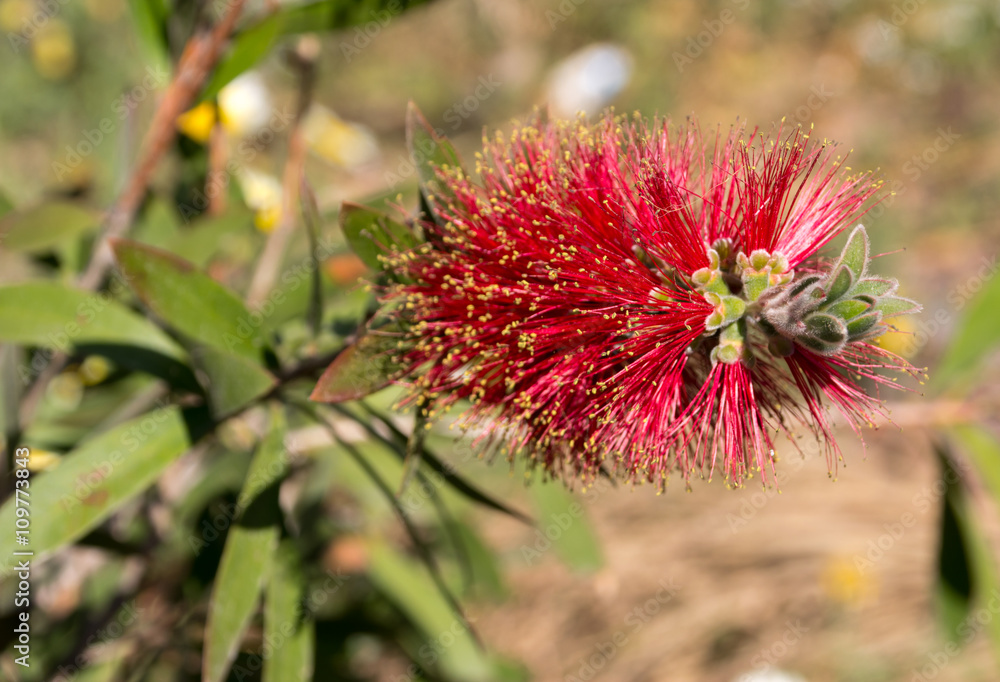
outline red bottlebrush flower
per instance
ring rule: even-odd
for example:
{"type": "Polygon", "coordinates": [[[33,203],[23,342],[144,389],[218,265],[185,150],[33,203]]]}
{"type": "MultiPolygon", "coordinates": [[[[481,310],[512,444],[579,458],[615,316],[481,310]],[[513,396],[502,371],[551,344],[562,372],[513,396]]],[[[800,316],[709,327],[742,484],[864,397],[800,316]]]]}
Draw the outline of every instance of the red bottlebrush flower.
{"type": "Polygon", "coordinates": [[[823,403],[832,402],[854,426],[871,421],[882,405],[859,386],[859,377],[891,384],[878,373],[883,368],[913,371],[905,361],[867,342],[885,330],[883,319],[919,309],[915,303],[895,296],[896,282],[869,276],[868,237],[859,225],[836,262],[818,260],[817,251],[862,216],[882,185],[869,174],[850,174],[828,144],[815,144],[800,130],[770,138],[738,129],[706,141],[693,123],[673,129],[667,121],[645,122],[609,116],[595,124],[535,121],[488,142],[477,160],[478,183],[454,167],[438,167],[430,204],[435,215],[422,223],[427,243],[386,261],[398,283],[385,289],[383,300],[409,327],[398,359],[405,369],[401,382],[438,409],[469,400],[463,423],[485,425],[486,439],[557,474],[592,480],[604,462],[629,478],[664,484],[672,471],[710,476],[718,468],[737,486],[758,471],[766,481],[774,465],[773,439],[780,430],[792,435],[796,421],[827,445],[830,460],[837,455],[823,403]]]}

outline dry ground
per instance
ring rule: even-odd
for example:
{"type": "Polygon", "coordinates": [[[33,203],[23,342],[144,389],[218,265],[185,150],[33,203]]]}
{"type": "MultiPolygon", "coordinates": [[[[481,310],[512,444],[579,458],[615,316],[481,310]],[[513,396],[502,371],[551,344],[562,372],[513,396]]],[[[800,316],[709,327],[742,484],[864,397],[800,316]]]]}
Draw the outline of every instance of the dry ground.
{"type": "Polygon", "coordinates": [[[823,456],[784,460],[781,494],[752,485],[732,492],[719,483],[697,483],[689,494],[680,485],[657,497],[651,488],[622,488],[586,494],[587,510],[603,545],[607,565],[595,575],[574,575],[552,555],[527,567],[520,548],[534,537],[521,527],[494,519],[486,524],[488,536],[508,561],[512,596],[503,606],[478,613],[478,625],[490,645],[525,662],[539,680],[677,681],[696,680],[727,682],[770,663],[802,675],[809,681],[997,680],[985,630],[959,657],[949,658],[935,632],[933,592],[940,508],[940,474],[926,433],[917,427],[900,432],[889,428],[869,435],[867,459],[847,432],[841,434],[848,463],[831,482],[823,456]],[[672,599],[662,586],[677,590],[672,599]]]}

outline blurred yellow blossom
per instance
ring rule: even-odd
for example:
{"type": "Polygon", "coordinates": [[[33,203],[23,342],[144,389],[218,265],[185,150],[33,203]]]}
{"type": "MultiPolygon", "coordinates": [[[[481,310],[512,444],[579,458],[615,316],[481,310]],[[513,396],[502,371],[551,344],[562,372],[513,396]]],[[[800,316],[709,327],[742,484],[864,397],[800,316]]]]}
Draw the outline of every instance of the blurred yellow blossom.
{"type": "Polygon", "coordinates": [[[281,213],[283,196],[283,189],[280,181],[277,177],[251,169],[244,169],[238,176],[238,180],[246,205],[255,211],[255,224],[258,229],[264,232],[269,232],[273,230],[277,223],[281,213]]]}
{"type": "Polygon", "coordinates": [[[51,80],[61,80],[72,72],[76,64],[76,48],[72,32],[66,23],[56,18],[52,18],[40,28],[37,34],[31,42],[32,60],[37,72],[44,78],[51,80]]]}
{"type": "Polygon", "coordinates": [[[303,123],[303,133],[311,151],[328,162],[350,169],[363,165],[376,159],[379,151],[375,136],[368,128],[359,124],[344,121],[333,112],[321,105],[313,104],[308,111],[303,123]]]}
{"type": "Polygon", "coordinates": [[[176,121],[176,126],[178,130],[191,139],[203,144],[209,140],[213,128],[216,122],[216,106],[209,102],[203,102],[179,116],[176,121]]]}

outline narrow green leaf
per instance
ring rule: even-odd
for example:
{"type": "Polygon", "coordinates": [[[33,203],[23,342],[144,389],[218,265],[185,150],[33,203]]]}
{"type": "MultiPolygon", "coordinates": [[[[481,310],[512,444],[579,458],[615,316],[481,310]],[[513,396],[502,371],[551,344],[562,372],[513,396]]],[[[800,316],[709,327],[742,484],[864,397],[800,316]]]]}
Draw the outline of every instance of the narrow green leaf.
{"type": "Polygon", "coordinates": [[[216,69],[222,75],[214,76],[201,99],[206,99],[214,95],[224,86],[239,74],[252,67],[270,52],[275,41],[282,36],[295,34],[338,30],[373,21],[383,26],[408,8],[421,4],[427,0],[369,0],[365,2],[342,2],[335,0],[323,0],[313,3],[289,6],[268,14],[265,18],[239,32],[233,42],[233,48],[216,69]]]}
{"type": "MultiPolygon", "coordinates": [[[[940,623],[944,634],[951,641],[961,645],[969,644],[982,629],[983,624],[974,608],[985,610],[1000,593],[1000,583],[990,544],[979,525],[969,501],[963,478],[968,472],[960,472],[952,465],[953,457],[945,444],[937,444],[935,448],[942,466],[942,480],[945,485],[943,500],[941,541],[939,550],[937,591],[940,623]]],[[[986,626],[995,647],[1000,646],[1000,623],[995,617],[986,626]]],[[[972,451],[977,451],[981,443],[975,442],[972,451]]],[[[983,452],[970,452],[978,459],[983,452]]]]}
{"type": "Polygon", "coordinates": [[[6,193],[0,192],[0,218],[4,217],[12,211],[14,210],[15,206],[10,200],[6,193]]]}
{"type": "Polygon", "coordinates": [[[202,389],[191,368],[186,363],[158,352],[130,345],[102,343],[76,343],[76,351],[82,355],[97,355],[109,359],[116,368],[147,374],[164,380],[173,388],[184,392],[201,393],[202,389]]]}
{"type": "Polygon", "coordinates": [[[17,211],[7,214],[0,222],[0,241],[5,249],[21,252],[39,252],[59,247],[83,234],[95,231],[100,223],[100,214],[96,211],[74,203],[57,201],[45,203],[23,211],[17,211]]]}
{"type": "Polygon", "coordinates": [[[369,545],[369,562],[368,575],[373,584],[408,617],[421,632],[429,645],[441,642],[445,636],[452,645],[435,649],[440,651],[439,669],[446,679],[464,682],[474,682],[490,679],[491,665],[464,622],[456,616],[451,607],[441,596],[425,569],[417,562],[399,553],[387,544],[373,541],[369,545]]]}
{"type": "Polygon", "coordinates": [[[220,420],[269,392],[277,383],[276,378],[256,362],[248,360],[242,356],[209,346],[198,346],[192,352],[192,356],[205,381],[205,387],[212,409],[212,413],[216,420],[220,420]]]}
{"type": "Polygon", "coordinates": [[[315,626],[310,616],[302,607],[305,595],[305,581],[297,550],[291,542],[280,547],[273,564],[272,574],[265,594],[264,639],[272,645],[271,656],[264,659],[262,682],[281,682],[312,679],[315,644],[315,626]]]}
{"type": "Polygon", "coordinates": [[[167,252],[127,240],[115,240],[113,246],[120,268],[130,286],[151,311],[172,327],[193,340],[224,351],[235,353],[251,361],[260,362],[264,341],[259,326],[259,318],[252,316],[237,297],[209,276],[195,269],[193,265],[167,252]]]}
{"type": "Polygon", "coordinates": [[[10,497],[0,510],[0,522],[11,531],[0,535],[0,575],[7,575],[13,563],[12,552],[26,549],[34,552],[36,559],[81,537],[107,519],[122,505],[148,488],[169,465],[190,447],[189,436],[184,419],[177,408],[172,407],[153,411],[124,423],[85,442],[63,458],[56,468],[31,479],[29,489],[31,514],[29,547],[15,545],[16,496],[10,497]]]}
{"type": "Polygon", "coordinates": [[[507,595],[507,591],[500,562],[490,547],[483,541],[475,530],[467,524],[457,520],[450,523],[458,539],[462,543],[469,562],[473,582],[471,591],[475,595],[479,595],[495,601],[500,601],[507,595]]]}
{"type": "Polygon", "coordinates": [[[154,67],[162,70],[168,68],[170,63],[166,29],[166,23],[169,13],[165,4],[162,0],[129,0],[129,4],[138,39],[148,59],[153,62],[154,67]]]}
{"type": "MultiPolygon", "coordinates": [[[[508,515],[530,526],[535,524],[530,516],[495,499],[480,490],[460,476],[452,465],[444,463],[424,445],[420,458],[453,489],[471,501],[508,515]]],[[[367,413],[376,418],[388,428],[393,437],[392,441],[386,439],[373,429],[367,420],[361,420],[340,406],[332,407],[339,413],[357,422],[375,439],[386,443],[398,457],[405,460],[405,448],[408,443],[408,437],[400,431],[390,419],[361,402],[361,405],[367,413]]]]}
{"type": "Polygon", "coordinates": [[[378,257],[411,249],[418,244],[417,238],[407,226],[395,221],[386,214],[370,208],[344,201],[340,214],[340,224],[345,238],[357,256],[368,266],[377,270],[384,269],[385,265],[378,257]]]}
{"type": "Polygon", "coordinates": [[[314,339],[319,335],[323,311],[323,299],[321,269],[318,264],[323,260],[319,253],[319,246],[322,222],[315,195],[310,185],[303,176],[300,191],[300,202],[308,239],[311,260],[318,265],[311,269],[309,306],[307,312],[307,318],[314,339]]]}
{"type": "Polygon", "coordinates": [[[256,610],[260,592],[269,573],[280,534],[281,513],[278,504],[278,485],[287,468],[287,460],[284,449],[285,423],[280,406],[271,409],[272,419],[270,430],[253,459],[237,504],[237,518],[227,537],[209,606],[202,676],[205,682],[220,682],[224,680],[256,610]]]}
{"type": "Polygon", "coordinates": [[[533,484],[531,488],[538,512],[538,528],[532,536],[532,541],[521,550],[530,562],[552,547],[566,564],[574,570],[582,572],[594,572],[602,566],[603,560],[599,542],[590,526],[585,510],[580,502],[558,480],[533,484]]]}
{"type": "Polygon", "coordinates": [[[450,191],[438,178],[436,169],[462,169],[461,159],[454,147],[448,140],[437,134],[427,121],[413,101],[408,105],[406,127],[407,143],[413,161],[417,169],[421,187],[421,194],[431,211],[431,218],[438,220],[435,208],[435,196],[450,196],[450,191]]]}
{"type": "Polygon", "coordinates": [[[963,381],[969,378],[977,367],[1000,346],[1000,324],[997,324],[996,315],[1000,307],[1000,280],[994,264],[985,278],[978,274],[975,281],[983,286],[982,292],[966,306],[964,315],[957,327],[953,338],[938,369],[934,374],[934,379],[938,387],[963,381]]]}
{"type": "Polygon", "coordinates": [[[184,359],[186,354],[174,341],[152,323],[113,300],[54,282],[33,282],[0,287],[0,341],[63,349],[80,344],[93,343],[123,344],[151,350],[175,359],[184,359]]]}
{"type": "Polygon", "coordinates": [[[382,330],[368,330],[363,336],[341,352],[322,375],[309,399],[319,402],[335,403],[358,399],[377,391],[389,385],[400,369],[394,358],[401,336],[398,332],[382,330]]]}

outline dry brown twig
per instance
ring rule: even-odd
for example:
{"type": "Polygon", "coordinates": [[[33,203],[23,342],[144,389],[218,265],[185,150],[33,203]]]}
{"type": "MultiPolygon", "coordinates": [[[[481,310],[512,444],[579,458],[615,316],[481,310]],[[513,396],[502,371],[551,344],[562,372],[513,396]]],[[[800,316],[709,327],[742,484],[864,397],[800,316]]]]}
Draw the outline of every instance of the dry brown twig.
{"type": "Polygon", "coordinates": [[[298,209],[299,188],[303,179],[307,148],[301,124],[311,103],[315,77],[315,62],[319,55],[319,43],[313,36],[302,37],[294,51],[290,53],[289,59],[300,75],[300,84],[295,116],[289,138],[289,150],[283,176],[282,209],[278,224],[269,236],[251,280],[246,300],[250,309],[256,309],[263,303],[273,286],[281,267],[287,245],[294,231],[298,209]]]}

